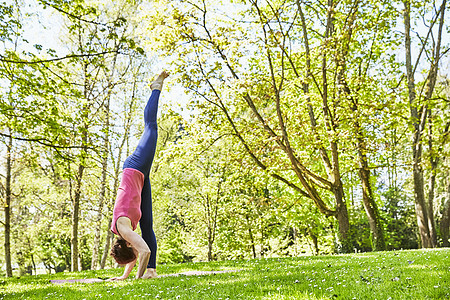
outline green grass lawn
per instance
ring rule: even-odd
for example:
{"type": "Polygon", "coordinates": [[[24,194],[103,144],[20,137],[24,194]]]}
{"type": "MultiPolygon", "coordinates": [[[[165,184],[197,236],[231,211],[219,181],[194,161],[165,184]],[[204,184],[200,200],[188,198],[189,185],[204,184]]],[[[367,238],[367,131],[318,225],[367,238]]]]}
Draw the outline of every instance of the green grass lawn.
{"type": "Polygon", "coordinates": [[[309,257],[257,259],[252,260],[194,263],[158,266],[158,273],[162,275],[187,271],[236,270],[242,271],[211,275],[167,277],[147,280],[136,280],[130,279],[120,282],[80,283],[67,283],[60,285],[50,283],[50,279],[103,278],[121,275],[123,269],[115,269],[46,275],[30,276],[0,280],[0,299],[170,299],[355,299],[450,299],[450,249],[434,249],[430,250],[402,251],[309,257]]]}

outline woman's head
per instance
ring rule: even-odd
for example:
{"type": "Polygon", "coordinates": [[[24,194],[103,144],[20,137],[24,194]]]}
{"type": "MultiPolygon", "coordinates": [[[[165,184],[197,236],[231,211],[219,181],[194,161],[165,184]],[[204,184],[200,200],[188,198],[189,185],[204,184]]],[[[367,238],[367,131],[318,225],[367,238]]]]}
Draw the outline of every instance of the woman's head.
{"type": "Polygon", "coordinates": [[[130,246],[128,242],[122,238],[118,237],[113,244],[111,250],[110,254],[115,260],[118,264],[123,265],[133,261],[137,258],[134,248],[130,246]]]}

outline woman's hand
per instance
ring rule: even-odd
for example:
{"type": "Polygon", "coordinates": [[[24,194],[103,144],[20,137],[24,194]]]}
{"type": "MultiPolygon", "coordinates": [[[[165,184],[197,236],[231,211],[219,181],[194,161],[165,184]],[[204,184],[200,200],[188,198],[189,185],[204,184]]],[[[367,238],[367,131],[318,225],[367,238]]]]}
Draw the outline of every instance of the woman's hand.
{"type": "Polygon", "coordinates": [[[119,277],[115,277],[107,279],[107,281],[119,281],[124,280],[128,277],[124,277],[123,275],[119,277]]]}

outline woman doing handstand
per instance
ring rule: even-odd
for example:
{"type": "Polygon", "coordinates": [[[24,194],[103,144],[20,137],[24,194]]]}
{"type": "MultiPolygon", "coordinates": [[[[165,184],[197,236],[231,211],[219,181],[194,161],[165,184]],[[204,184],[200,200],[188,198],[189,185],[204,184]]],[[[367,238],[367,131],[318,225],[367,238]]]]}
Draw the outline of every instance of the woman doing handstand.
{"type": "Polygon", "coordinates": [[[111,231],[118,236],[111,250],[111,255],[118,264],[125,265],[123,276],[111,278],[110,280],[122,280],[127,278],[134,267],[139,256],[139,265],[136,278],[151,278],[156,277],[156,255],[157,247],[156,238],[153,229],[152,208],[151,189],[149,175],[157,144],[157,117],[158,103],[164,79],[169,75],[164,70],[151,85],[152,92],[144,111],[144,118],[145,126],[143,134],[136,149],[124,162],[122,179],[118,191],[113,213],[113,218],[111,226],[111,231]],[[142,237],[134,232],[139,221],[142,237]]]}

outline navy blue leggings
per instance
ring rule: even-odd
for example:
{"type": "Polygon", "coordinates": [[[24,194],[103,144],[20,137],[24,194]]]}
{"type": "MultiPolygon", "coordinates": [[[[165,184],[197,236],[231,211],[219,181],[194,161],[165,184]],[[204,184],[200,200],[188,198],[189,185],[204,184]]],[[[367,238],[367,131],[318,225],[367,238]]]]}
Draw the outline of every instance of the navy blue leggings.
{"type": "Polygon", "coordinates": [[[142,215],[140,221],[139,221],[143,239],[146,242],[150,249],[151,253],[147,268],[156,268],[156,260],[157,244],[155,234],[153,228],[152,205],[151,190],[149,175],[155,153],[157,141],[157,118],[158,102],[160,94],[160,90],[153,90],[144,111],[144,119],[145,125],[144,132],[135,150],[124,162],[123,168],[132,168],[141,171],[144,175],[144,183],[141,195],[141,209],[142,215]]]}

